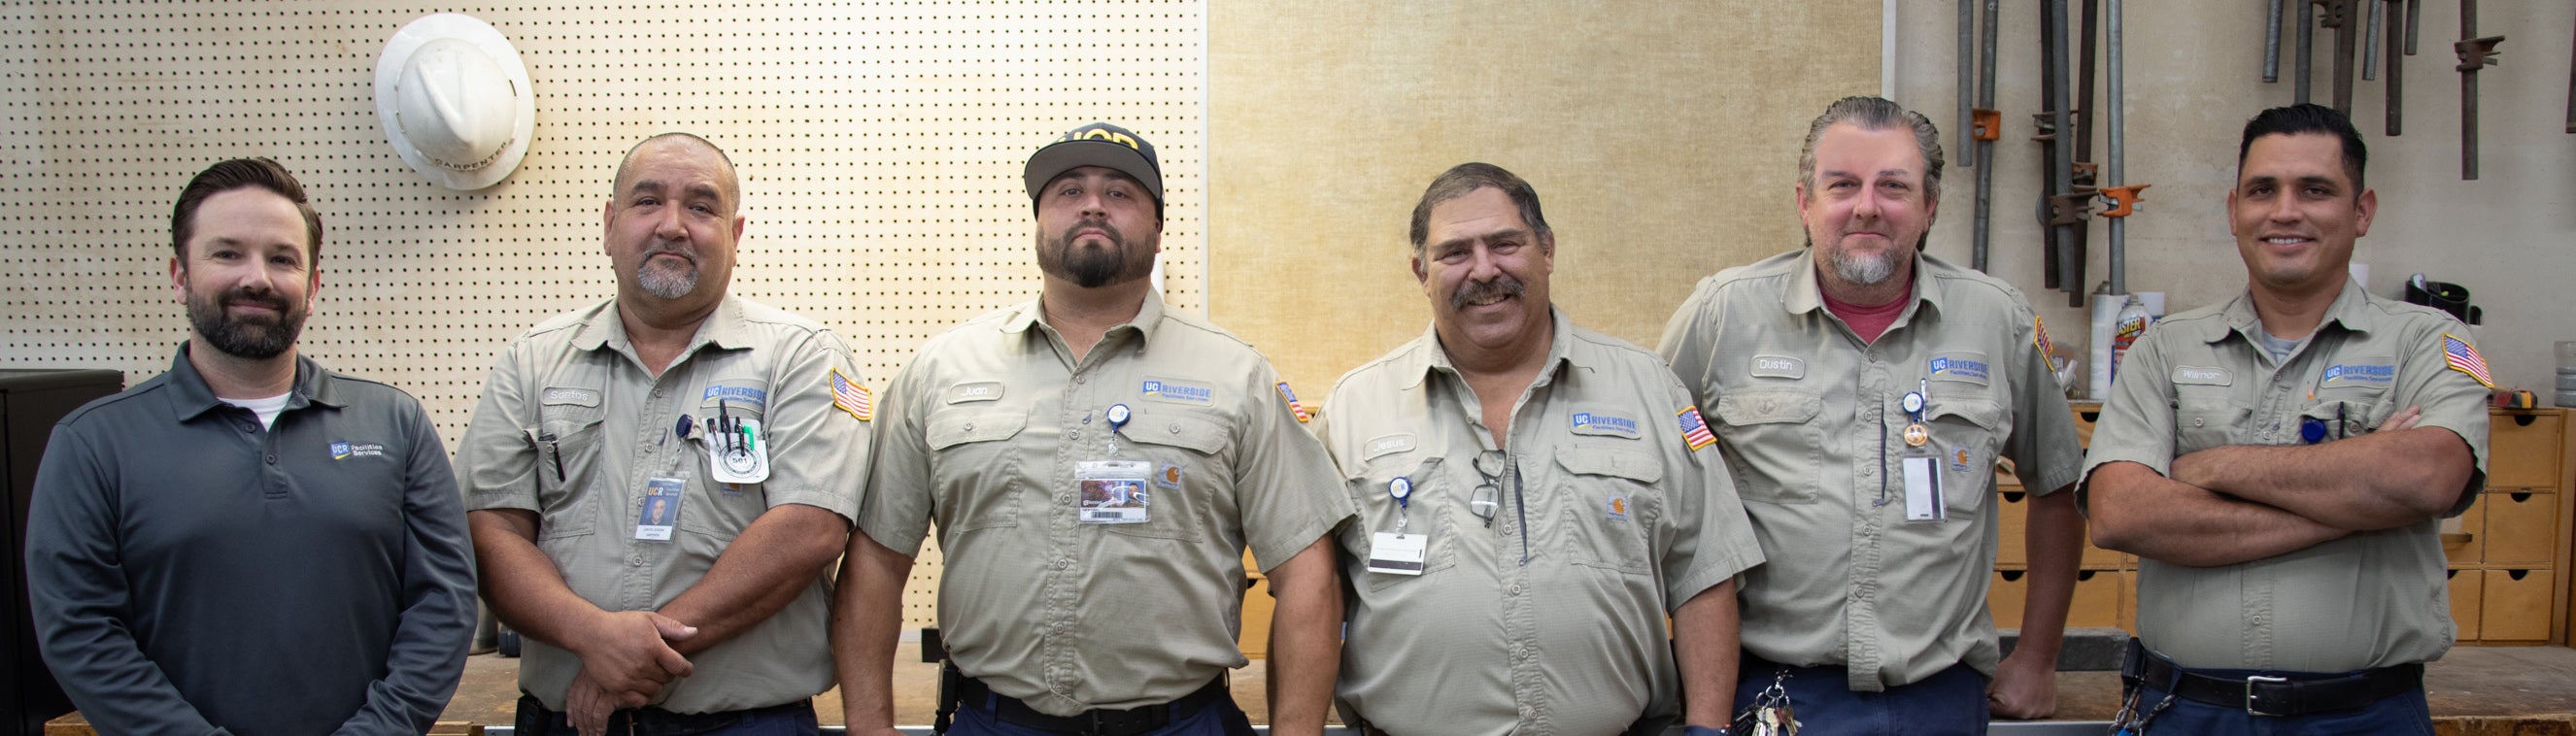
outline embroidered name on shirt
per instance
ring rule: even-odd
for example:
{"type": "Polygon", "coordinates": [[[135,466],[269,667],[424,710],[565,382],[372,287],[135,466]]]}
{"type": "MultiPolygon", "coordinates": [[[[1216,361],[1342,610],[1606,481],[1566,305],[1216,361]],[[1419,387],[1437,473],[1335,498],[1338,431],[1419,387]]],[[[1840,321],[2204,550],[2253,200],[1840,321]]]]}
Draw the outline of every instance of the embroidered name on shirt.
{"type": "Polygon", "coordinates": [[[952,404],[969,402],[998,400],[1004,393],[1004,386],[1001,382],[986,381],[982,382],[963,383],[954,385],[950,388],[946,402],[952,404]]]}
{"type": "Polygon", "coordinates": [[[1804,364],[1802,359],[1792,357],[1771,355],[1758,355],[1753,358],[1748,373],[1753,376],[1798,379],[1803,378],[1804,364]]]}
{"type": "Polygon", "coordinates": [[[548,388],[541,395],[541,403],[549,405],[576,405],[590,407],[598,407],[600,394],[596,390],[575,388],[548,388]]]}
{"type": "Polygon", "coordinates": [[[1417,441],[1414,434],[1397,434],[1372,438],[1363,445],[1363,459],[1369,459],[1392,453],[1410,450],[1416,447],[1417,441]]]}
{"type": "Polygon", "coordinates": [[[2223,368],[2192,366],[2177,366],[2172,373],[2172,382],[2181,385],[2203,385],[2226,386],[2231,385],[2231,378],[2229,372],[2223,368]]]}
{"type": "Polygon", "coordinates": [[[1633,438],[1638,437],[1638,422],[1633,418],[1586,412],[1572,414],[1571,421],[1571,431],[1576,434],[1605,435],[1623,436],[1633,438]]]}
{"type": "Polygon", "coordinates": [[[1146,379],[1142,382],[1141,391],[1145,398],[1177,403],[1208,405],[1213,403],[1213,388],[1205,384],[1187,383],[1166,379],[1146,379]]]}

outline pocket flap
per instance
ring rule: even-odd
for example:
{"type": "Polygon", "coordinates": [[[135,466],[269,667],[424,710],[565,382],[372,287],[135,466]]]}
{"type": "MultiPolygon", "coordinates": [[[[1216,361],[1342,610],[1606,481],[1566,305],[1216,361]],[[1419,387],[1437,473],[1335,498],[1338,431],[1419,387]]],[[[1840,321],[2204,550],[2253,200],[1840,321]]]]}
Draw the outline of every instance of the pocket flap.
{"type": "Polygon", "coordinates": [[[1572,447],[1559,447],[1554,455],[1558,464],[1568,471],[1577,474],[1618,477],[1649,485],[1660,482],[1663,474],[1663,465],[1655,457],[1638,453],[1607,451],[1596,448],[1572,447]]]}
{"type": "Polygon", "coordinates": [[[1014,436],[1026,427],[1027,419],[1025,412],[1009,412],[964,413],[952,412],[934,414],[927,422],[925,434],[930,449],[939,450],[965,443],[1003,440],[1014,436]]]}
{"type": "Polygon", "coordinates": [[[1214,454],[1227,444],[1229,432],[1226,425],[1208,418],[1176,411],[1142,413],[1118,431],[1122,436],[1132,441],[1185,448],[1204,454],[1214,454]]]}
{"type": "Polygon", "coordinates": [[[1948,416],[1961,418],[1980,427],[1991,429],[1999,426],[2004,415],[2001,405],[1991,400],[1972,398],[1954,398],[1935,399],[1927,409],[1927,415],[1932,418],[1948,416]]]}
{"type": "Polygon", "coordinates": [[[1821,412],[1821,396],[1773,392],[1729,393],[1720,397],[1715,408],[1718,419],[1724,424],[1735,426],[1774,423],[1807,423],[1821,412]]]}

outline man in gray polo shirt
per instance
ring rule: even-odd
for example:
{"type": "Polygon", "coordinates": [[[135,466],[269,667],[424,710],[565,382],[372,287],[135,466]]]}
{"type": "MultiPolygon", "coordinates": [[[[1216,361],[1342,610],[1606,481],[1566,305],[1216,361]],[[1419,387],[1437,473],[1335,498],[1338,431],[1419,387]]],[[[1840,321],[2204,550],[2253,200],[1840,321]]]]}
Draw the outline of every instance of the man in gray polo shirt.
{"type": "Polygon", "coordinates": [[[2263,111],[2243,128],[2238,178],[2226,206],[2249,281],[2244,295],[2160,321],[2127,355],[2093,439],[2082,498],[2100,546],[2139,554],[2138,637],[2128,661],[2135,720],[2168,733],[2431,733],[2420,665],[2446,653],[2453,639],[2437,519],[2465,511],[2484,483],[2489,377],[2465,327],[2445,313],[2371,296],[2347,276],[2353,248],[2372,223],[2377,196],[2362,184],[2367,149],[2348,119],[2328,107],[2304,104],[2263,111]]]}
{"type": "Polygon", "coordinates": [[[337,374],[298,353],[296,341],[319,288],[320,221],[294,176],[267,158],[216,163],[186,185],[173,212],[169,274],[192,327],[167,373],[79,409],[58,423],[38,470],[28,523],[27,572],[39,647],[63,688],[97,732],[116,734],[238,734],[420,733],[430,728],[459,682],[474,621],[472,562],[454,481],[437,431],[414,398],[390,386],[337,374]]]}
{"type": "Polygon", "coordinates": [[[488,598],[500,619],[527,637],[518,723],[523,734],[633,728],[636,733],[813,733],[818,729],[810,698],[832,686],[826,624],[832,585],[828,567],[844,543],[866,465],[867,422],[873,409],[839,337],[812,321],[729,294],[729,279],[745,222],[736,170],[719,148],[696,136],[672,132],[638,143],[620,164],[604,215],[604,235],[617,280],[616,296],[539,324],[513,341],[499,357],[457,455],[488,598]]]}

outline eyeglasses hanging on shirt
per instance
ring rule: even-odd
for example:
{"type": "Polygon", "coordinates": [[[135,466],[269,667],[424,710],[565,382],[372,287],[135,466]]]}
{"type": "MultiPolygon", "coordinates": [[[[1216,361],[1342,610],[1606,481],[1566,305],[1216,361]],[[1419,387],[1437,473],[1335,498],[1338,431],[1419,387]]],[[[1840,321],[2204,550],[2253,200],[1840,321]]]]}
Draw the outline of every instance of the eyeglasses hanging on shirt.
{"type": "Polygon", "coordinates": [[[1529,560],[1528,531],[1525,506],[1517,465],[1512,462],[1504,450],[1485,450],[1476,457],[1473,463],[1483,482],[1472,491],[1469,500],[1470,511],[1484,522],[1485,526],[1490,529],[1498,508],[1501,483],[1508,477],[1511,482],[1515,508],[1518,515],[1522,550],[1521,564],[1526,565],[1529,560]]]}

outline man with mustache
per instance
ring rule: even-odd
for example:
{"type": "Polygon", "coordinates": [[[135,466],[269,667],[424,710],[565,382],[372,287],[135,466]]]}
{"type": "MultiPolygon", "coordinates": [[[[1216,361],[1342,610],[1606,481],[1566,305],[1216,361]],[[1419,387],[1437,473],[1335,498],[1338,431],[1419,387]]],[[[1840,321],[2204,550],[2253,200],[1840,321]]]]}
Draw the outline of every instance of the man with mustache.
{"type": "Polygon", "coordinates": [[[1299,426],[1309,417],[1258,351],[1195,315],[1168,308],[1148,280],[1159,250],[1165,190],[1152,145],[1122,127],[1097,122],[1075,129],[1029,158],[1023,177],[1034,206],[1042,291],[1036,300],[979,317],[930,340],[890,384],[865,502],[842,569],[833,640],[851,734],[893,735],[890,679],[904,584],[934,521],[943,558],[938,614],[949,662],[937,726],[956,734],[1250,734],[1250,725],[1228,691],[1226,671],[1247,664],[1237,648],[1246,546],[1267,574],[1277,602],[1269,671],[1273,733],[1320,734],[1338,660],[1342,592],[1328,535],[1353,515],[1320,445],[1299,426]]]}
{"type": "Polygon", "coordinates": [[[1931,122],[1882,98],[1852,97],[1836,102],[1810,125],[1794,191],[1809,246],[1706,278],[1670,321],[1659,349],[1708,415],[1768,561],[1745,578],[1742,641],[1747,654],[1736,703],[1762,707],[1755,695],[1777,685],[1809,734],[1983,733],[1990,715],[2034,719],[2054,712],[2055,666],[2082,545],[2082,523],[2067,493],[2081,459],[2073,419],[2047,360],[2047,336],[2023,296],[2002,281],[1921,253],[1936,212],[1943,159],[1931,122]],[[2031,495],[2028,526],[2029,592],[2018,647],[2004,658],[1985,601],[1996,555],[1995,461],[2008,456],[2031,495]]]}
{"type": "Polygon", "coordinates": [[[871,404],[840,337],[815,322],[727,293],[745,220],[735,167],[720,149],[697,136],[669,132],[636,144],[620,163],[603,217],[605,250],[616,271],[616,294],[593,306],[546,320],[513,340],[498,359],[456,456],[488,597],[498,618],[524,636],[517,723],[522,734],[673,733],[777,734],[818,732],[811,698],[832,686],[827,624],[832,586],[830,572],[857,509],[857,479],[865,477],[871,404]]]}
{"type": "Polygon", "coordinates": [[[2137,631],[2126,662],[2133,730],[2193,734],[2432,733],[2421,664],[2442,657],[2453,641],[2439,519],[2466,511],[2484,485],[2490,377],[2466,327],[2447,313],[2371,296],[2348,276],[2353,249],[2372,224],[2378,199],[2363,183],[2367,148],[2347,117],[2329,107],[2305,104],[2264,110],[2242,128],[2237,182],[2225,205],[2249,279],[2243,296],[2180,313],[2154,326],[2126,357],[2088,455],[2083,501],[2100,545],[2140,555],[2137,631]]]}
{"type": "Polygon", "coordinates": [[[1654,353],[1576,325],[1549,300],[1556,241],[1530,184],[1498,166],[1473,162],[1452,168],[1432,181],[1412,213],[1412,270],[1433,307],[1425,335],[1344,376],[1329,396],[1323,436],[1367,522],[1340,534],[1354,594],[1340,695],[1365,726],[1393,734],[1658,733],[1680,716],[1693,734],[1725,732],[1737,665],[1735,577],[1762,560],[1731,481],[1684,388],[1654,353]]]}
{"type": "Polygon", "coordinates": [[[173,209],[170,279],[192,326],[168,372],[76,410],[57,424],[36,474],[26,533],[29,594],[40,650],[63,689],[96,731],[117,734],[233,733],[250,734],[419,733],[431,727],[458,683],[475,620],[473,571],[464,516],[438,432],[416,400],[396,388],[330,371],[299,352],[296,342],[318,294],[321,222],[297,179],[273,160],[257,158],[221,161],[189,181],[173,209]]]}

